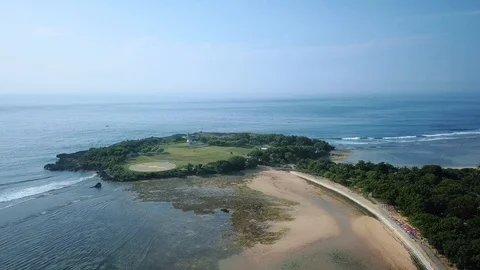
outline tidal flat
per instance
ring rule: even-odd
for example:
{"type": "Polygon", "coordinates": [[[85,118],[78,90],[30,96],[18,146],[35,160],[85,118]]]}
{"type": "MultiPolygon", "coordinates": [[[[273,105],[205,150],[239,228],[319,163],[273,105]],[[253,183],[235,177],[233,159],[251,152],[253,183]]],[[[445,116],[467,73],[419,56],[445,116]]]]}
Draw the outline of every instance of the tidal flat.
{"type": "MultiPolygon", "coordinates": [[[[178,210],[206,218],[213,216],[225,217],[223,225],[212,229],[221,244],[205,253],[205,258],[196,258],[203,263],[190,264],[189,268],[204,269],[318,269],[319,264],[325,269],[403,269],[416,269],[404,247],[387,233],[379,222],[367,216],[353,206],[287,172],[265,169],[260,169],[242,174],[223,176],[178,178],[142,181],[132,184],[131,189],[139,202],[148,203],[168,202],[178,210]],[[375,231],[380,237],[369,237],[375,231]]],[[[196,230],[196,234],[203,234],[202,230],[196,230]]],[[[183,229],[178,225],[177,230],[183,229]]]]}
{"type": "Polygon", "coordinates": [[[138,200],[151,202],[158,201],[171,202],[175,208],[185,212],[191,211],[197,215],[220,214],[226,214],[231,215],[232,232],[222,231],[222,235],[232,235],[231,249],[252,247],[256,244],[270,244],[277,240],[284,234],[286,230],[271,230],[273,222],[287,221],[294,219],[288,212],[289,208],[297,203],[293,201],[266,195],[259,191],[250,188],[245,184],[255,177],[255,172],[252,171],[246,174],[230,175],[226,176],[175,178],[159,180],[151,180],[141,181],[133,184],[132,188],[138,195],[138,200]]]}

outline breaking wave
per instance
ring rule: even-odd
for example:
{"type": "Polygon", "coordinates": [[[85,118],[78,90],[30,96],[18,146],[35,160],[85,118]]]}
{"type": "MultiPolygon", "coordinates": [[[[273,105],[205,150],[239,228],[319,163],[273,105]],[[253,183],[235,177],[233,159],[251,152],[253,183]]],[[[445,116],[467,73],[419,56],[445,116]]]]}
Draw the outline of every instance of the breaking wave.
{"type": "Polygon", "coordinates": [[[399,136],[397,137],[383,137],[383,139],[388,140],[395,140],[400,139],[398,140],[405,139],[411,139],[419,137],[417,136],[399,136]]]}
{"type": "Polygon", "coordinates": [[[44,185],[38,186],[29,187],[18,190],[11,190],[4,193],[0,195],[0,202],[6,202],[31,196],[39,194],[50,191],[59,189],[81,182],[85,180],[91,179],[97,175],[94,174],[86,177],[82,177],[78,179],[69,181],[62,181],[49,183],[44,185]]]}
{"type": "Polygon", "coordinates": [[[359,140],[362,138],[360,137],[349,137],[345,138],[342,138],[342,140],[359,140]]]}
{"type": "Polygon", "coordinates": [[[419,142],[423,142],[445,140],[449,140],[463,138],[468,138],[473,136],[480,135],[480,129],[475,130],[459,131],[447,133],[428,134],[418,135],[395,136],[375,137],[362,137],[358,136],[352,137],[335,138],[329,139],[335,143],[347,145],[357,145],[374,144],[372,145],[380,144],[403,143],[419,142]]]}
{"type": "Polygon", "coordinates": [[[473,131],[463,131],[447,133],[431,134],[427,134],[421,136],[428,137],[450,137],[454,136],[471,135],[480,135],[480,130],[475,130],[473,131]]]}

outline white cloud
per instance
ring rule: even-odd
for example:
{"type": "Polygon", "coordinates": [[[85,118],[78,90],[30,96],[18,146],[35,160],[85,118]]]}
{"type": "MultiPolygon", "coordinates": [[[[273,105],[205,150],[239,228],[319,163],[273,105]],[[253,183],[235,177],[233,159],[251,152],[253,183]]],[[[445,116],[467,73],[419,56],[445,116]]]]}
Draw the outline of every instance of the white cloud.
{"type": "Polygon", "coordinates": [[[36,36],[43,37],[56,37],[61,35],[62,33],[57,29],[45,26],[39,26],[37,27],[36,27],[32,30],[32,34],[36,36]]]}

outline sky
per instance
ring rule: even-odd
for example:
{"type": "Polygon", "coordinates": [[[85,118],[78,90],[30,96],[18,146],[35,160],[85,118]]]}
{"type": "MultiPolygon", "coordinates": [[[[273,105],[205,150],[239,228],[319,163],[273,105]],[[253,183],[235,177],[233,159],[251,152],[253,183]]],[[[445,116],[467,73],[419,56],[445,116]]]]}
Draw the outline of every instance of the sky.
{"type": "Polygon", "coordinates": [[[310,1],[276,0],[172,1],[48,0],[39,1],[5,0],[0,2],[0,94],[36,94],[117,95],[124,94],[170,96],[232,96],[311,95],[335,93],[399,92],[480,90],[480,1],[388,1],[354,0],[310,1]]]}

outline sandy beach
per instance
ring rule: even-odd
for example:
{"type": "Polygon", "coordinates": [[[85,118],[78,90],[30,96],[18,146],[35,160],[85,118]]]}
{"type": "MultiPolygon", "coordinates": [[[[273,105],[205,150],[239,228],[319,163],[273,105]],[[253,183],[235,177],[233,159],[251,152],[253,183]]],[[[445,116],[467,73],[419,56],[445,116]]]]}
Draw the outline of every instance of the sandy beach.
{"type": "Polygon", "coordinates": [[[356,234],[360,236],[367,244],[372,249],[391,265],[393,269],[415,269],[408,252],[388,230],[377,220],[371,217],[366,216],[362,216],[355,219],[352,223],[352,227],[356,234]]]}
{"type": "Polygon", "coordinates": [[[392,234],[395,238],[402,243],[402,245],[412,253],[426,269],[444,269],[445,267],[442,263],[438,261],[438,258],[430,258],[416,242],[412,241],[390,220],[386,214],[382,213],[380,209],[374,204],[360,195],[345,187],[321,177],[317,177],[303,173],[291,171],[291,174],[320,185],[326,188],[350,199],[363,207],[372,214],[378,218],[378,222],[392,234]]]}
{"type": "MultiPolygon", "coordinates": [[[[380,260],[393,269],[416,269],[407,251],[401,243],[386,230],[380,222],[375,219],[358,214],[352,215],[347,222],[338,220],[335,216],[318,205],[314,200],[322,193],[321,189],[308,183],[303,179],[287,172],[272,170],[266,170],[261,172],[247,184],[249,188],[260,191],[268,195],[290,200],[299,203],[291,208],[290,213],[295,220],[275,223],[271,226],[273,230],[286,230],[285,234],[281,239],[270,245],[257,244],[253,248],[247,249],[242,253],[220,262],[220,269],[278,269],[278,264],[292,256],[303,252],[307,252],[325,241],[333,240],[343,233],[341,228],[346,226],[352,231],[363,241],[360,246],[364,245],[371,253],[370,257],[380,260]]],[[[340,207],[349,207],[349,205],[342,203],[340,207]]],[[[353,206],[347,211],[354,212],[353,206]]]]}

